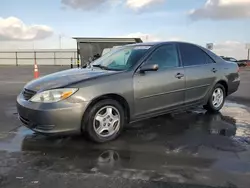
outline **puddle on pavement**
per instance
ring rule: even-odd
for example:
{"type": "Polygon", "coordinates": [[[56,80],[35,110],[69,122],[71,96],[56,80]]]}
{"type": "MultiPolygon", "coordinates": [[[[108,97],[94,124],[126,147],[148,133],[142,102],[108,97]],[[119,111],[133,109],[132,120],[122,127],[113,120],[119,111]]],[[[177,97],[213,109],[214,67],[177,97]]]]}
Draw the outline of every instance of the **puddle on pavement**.
{"type": "MultiPolygon", "coordinates": [[[[21,159],[28,161],[29,168],[40,170],[47,170],[76,173],[81,172],[87,173],[111,175],[128,178],[149,180],[160,180],[163,178],[171,179],[175,178],[179,181],[185,181],[191,178],[198,178],[202,183],[204,180],[204,176],[200,174],[207,172],[207,169],[224,170],[227,168],[232,167],[234,171],[250,171],[250,163],[238,164],[229,160],[239,160],[237,153],[246,151],[250,143],[249,137],[250,133],[250,112],[247,106],[227,102],[221,113],[211,114],[202,109],[197,109],[183,113],[178,114],[166,115],[133,124],[125,130],[121,136],[116,140],[112,142],[104,144],[94,144],[86,139],[82,136],[56,137],[48,137],[36,134],[32,131],[22,126],[8,133],[0,134],[0,150],[4,150],[10,153],[18,151],[23,151],[24,157],[21,159]]],[[[250,162],[249,158],[244,162],[250,162]]]]}
{"type": "Polygon", "coordinates": [[[220,113],[212,114],[200,109],[178,114],[166,115],[155,118],[149,120],[136,123],[126,129],[118,139],[112,142],[100,145],[91,143],[81,136],[61,137],[48,137],[41,135],[34,134],[31,130],[21,127],[7,134],[0,134],[0,150],[15,151],[29,151],[50,153],[61,152],[64,157],[65,154],[74,156],[81,151],[89,152],[93,150],[104,151],[112,150],[113,151],[126,151],[126,153],[143,152],[164,154],[182,154],[204,156],[213,158],[216,151],[238,152],[245,151],[250,143],[250,111],[248,107],[234,103],[227,102],[220,113]]]}
{"type": "Polygon", "coordinates": [[[18,151],[22,151],[22,144],[25,139],[26,136],[28,135],[32,135],[33,133],[34,132],[24,127],[19,127],[15,129],[8,133],[0,133],[0,150],[3,150],[13,152],[18,151]]]}

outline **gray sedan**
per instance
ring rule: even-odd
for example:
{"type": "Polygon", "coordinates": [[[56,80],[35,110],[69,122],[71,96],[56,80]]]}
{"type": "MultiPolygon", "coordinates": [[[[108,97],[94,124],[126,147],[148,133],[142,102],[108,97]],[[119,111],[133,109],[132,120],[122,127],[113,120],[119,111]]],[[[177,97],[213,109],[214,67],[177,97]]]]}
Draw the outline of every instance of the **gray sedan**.
{"type": "Polygon", "coordinates": [[[87,68],[81,69],[72,69],[48,75],[32,81],[27,84],[17,98],[17,107],[20,119],[24,125],[36,132],[44,134],[68,134],[85,132],[93,141],[101,143],[115,139],[122,131],[125,125],[136,121],[201,105],[206,109],[212,112],[219,111],[223,106],[226,97],[236,91],[240,83],[239,73],[238,75],[239,68],[237,64],[233,62],[229,63],[203,47],[188,43],[178,42],[160,42],[156,43],[143,43],[124,46],[111,51],[92,63],[87,68]]]}

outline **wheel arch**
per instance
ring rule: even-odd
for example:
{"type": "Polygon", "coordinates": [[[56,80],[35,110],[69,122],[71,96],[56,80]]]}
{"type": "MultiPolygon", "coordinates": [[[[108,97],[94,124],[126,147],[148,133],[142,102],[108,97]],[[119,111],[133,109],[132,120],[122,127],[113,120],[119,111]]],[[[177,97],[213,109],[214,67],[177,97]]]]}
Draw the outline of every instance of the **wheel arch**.
{"type": "Polygon", "coordinates": [[[217,81],[212,86],[206,96],[204,102],[204,104],[208,104],[207,103],[209,99],[211,94],[212,94],[213,90],[213,88],[214,88],[216,84],[220,84],[224,87],[226,92],[226,97],[228,94],[228,84],[226,80],[221,79],[217,81]]]}
{"type": "Polygon", "coordinates": [[[226,94],[227,97],[228,93],[228,83],[224,80],[220,80],[214,85],[219,84],[220,84],[224,87],[226,94]]]}
{"type": "Polygon", "coordinates": [[[84,115],[83,113],[82,122],[82,129],[84,129],[84,122],[87,118],[89,111],[94,105],[100,101],[107,99],[111,99],[117,101],[125,110],[125,118],[126,123],[129,123],[130,119],[130,107],[126,99],[122,96],[118,94],[108,93],[110,94],[105,94],[97,97],[91,100],[91,101],[86,108],[84,115]]]}

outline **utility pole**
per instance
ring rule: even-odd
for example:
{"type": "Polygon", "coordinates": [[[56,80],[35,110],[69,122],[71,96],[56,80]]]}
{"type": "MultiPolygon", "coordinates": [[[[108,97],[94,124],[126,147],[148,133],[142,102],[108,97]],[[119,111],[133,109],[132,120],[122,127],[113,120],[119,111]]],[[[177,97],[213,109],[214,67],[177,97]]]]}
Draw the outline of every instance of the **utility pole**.
{"type": "Polygon", "coordinates": [[[61,35],[59,35],[59,49],[61,49],[61,39],[62,39],[61,35]]]}
{"type": "Polygon", "coordinates": [[[247,60],[249,60],[250,56],[250,43],[248,43],[246,44],[247,54],[247,60]]]}
{"type": "Polygon", "coordinates": [[[249,60],[250,54],[250,49],[248,49],[248,53],[247,60],[249,60]]]}

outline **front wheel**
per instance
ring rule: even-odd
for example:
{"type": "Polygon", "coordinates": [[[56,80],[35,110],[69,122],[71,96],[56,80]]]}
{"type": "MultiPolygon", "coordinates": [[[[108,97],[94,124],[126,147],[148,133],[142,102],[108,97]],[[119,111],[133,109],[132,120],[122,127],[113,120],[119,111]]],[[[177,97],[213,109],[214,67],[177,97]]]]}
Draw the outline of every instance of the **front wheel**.
{"type": "Polygon", "coordinates": [[[220,111],[224,104],[226,95],[224,86],[220,84],[216,84],[210,97],[209,98],[208,103],[203,107],[207,110],[211,112],[216,112],[220,111]]]}
{"type": "Polygon", "coordinates": [[[113,140],[118,137],[122,130],[124,126],[125,122],[125,115],[124,110],[120,104],[116,101],[115,100],[107,99],[108,100],[104,100],[100,101],[93,106],[90,110],[87,117],[88,118],[86,122],[85,126],[87,133],[91,140],[98,143],[102,143],[113,140]]]}

